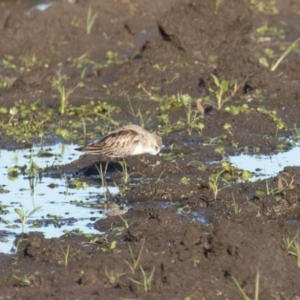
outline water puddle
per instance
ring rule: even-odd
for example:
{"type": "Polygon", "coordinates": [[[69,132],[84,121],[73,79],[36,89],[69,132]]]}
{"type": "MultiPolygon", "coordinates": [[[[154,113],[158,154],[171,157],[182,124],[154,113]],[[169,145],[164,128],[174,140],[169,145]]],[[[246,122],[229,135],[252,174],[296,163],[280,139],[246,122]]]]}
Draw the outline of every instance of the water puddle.
{"type": "Polygon", "coordinates": [[[300,159],[299,161],[300,153],[300,144],[296,144],[298,145],[286,152],[280,152],[276,154],[272,155],[252,155],[242,154],[238,156],[233,156],[229,157],[230,162],[234,165],[241,169],[250,171],[255,175],[250,179],[253,181],[260,179],[264,179],[275,176],[279,172],[283,170],[287,166],[300,166],[300,159]]]}
{"type": "MultiPolygon", "coordinates": [[[[72,174],[63,174],[53,171],[47,171],[47,166],[53,170],[55,166],[59,167],[77,159],[82,154],[74,150],[78,145],[57,144],[52,146],[36,146],[31,149],[9,151],[0,149],[0,252],[11,253],[13,250],[15,237],[23,232],[42,232],[46,238],[60,237],[67,231],[80,232],[87,234],[99,234],[99,231],[95,230],[93,225],[96,220],[106,217],[107,210],[102,206],[105,202],[104,195],[107,189],[102,187],[100,180],[90,178],[87,185],[83,176],[80,180],[73,178],[72,174]],[[32,177],[31,170],[32,165],[36,171],[36,175],[32,177]],[[22,216],[26,215],[29,217],[21,224],[22,216]],[[74,180],[74,185],[70,184],[74,180]]],[[[252,156],[244,154],[230,157],[230,162],[239,168],[247,170],[254,174],[252,180],[263,179],[276,175],[286,166],[299,165],[300,150],[299,145],[289,151],[267,156],[257,155],[252,156]]],[[[202,210],[194,212],[183,209],[178,209],[178,213],[182,214],[193,220],[209,226],[209,221],[202,210]]],[[[120,192],[116,186],[108,188],[111,195],[115,195],[120,192]]],[[[166,202],[162,202],[160,207],[167,207],[166,202]]]]}
{"type": "Polygon", "coordinates": [[[42,2],[38,4],[28,10],[28,11],[24,14],[28,16],[33,12],[31,11],[37,10],[42,12],[46,10],[52,6],[53,4],[53,2],[47,3],[49,2],[39,1],[42,2]]]}
{"type": "MultiPolygon", "coordinates": [[[[70,178],[64,175],[58,178],[47,177],[47,172],[41,170],[45,168],[56,165],[58,166],[69,163],[74,160],[78,159],[81,154],[73,149],[79,146],[75,145],[58,144],[50,147],[34,147],[31,149],[10,151],[0,149],[0,252],[9,253],[11,250],[13,241],[18,234],[22,233],[22,227],[21,218],[18,211],[22,214],[29,214],[33,211],[32,215],[27,218],[24,227],[24,232],[42,232],[46,238],[58,237],[64,234],[65,231],[80,231],[85,234],[90,233],[95,233],[99,234],[99,231],[95,230],[93,224],[97,219],[106,217],[104,208],[97,208],[96,204],[105,202],[103,195],[107,190],[101,186],[100,180],[94,180],[95,184],[91,184],[87,185],[82,181],[77,180],[75,185],[70,185],[70,178]],[[37,172],[37,176],[30,176],[30,167],[33,162],[37,172]],[[19,170],[24,170],[23,174],[19,170]]],[[[110,194],[114,195],[120,193],[117,187],[108,187],[110,194]]]]}

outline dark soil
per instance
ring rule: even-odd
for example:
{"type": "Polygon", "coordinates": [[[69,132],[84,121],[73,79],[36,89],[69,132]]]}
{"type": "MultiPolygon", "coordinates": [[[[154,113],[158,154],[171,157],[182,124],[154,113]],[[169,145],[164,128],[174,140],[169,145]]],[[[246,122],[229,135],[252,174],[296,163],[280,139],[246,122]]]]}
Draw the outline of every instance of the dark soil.
{"type": "MultiPolygon", "coordinates": [[[[276,3],[278,13],[260,12],[247,1],[239,0],[218,1],[204,0],[166,0],[162,1],[120,0],[113,1],[79,0],[74,5],[65,0],[54,1],[52,6],[44,12],[33,10],[29,15],[25,14],[37,1],[0,1],[0,80],[10,78],[13,83],[10,88],[0,88],[0,105],[9,108],[19,100],[30,103],[38,100],[44,107],[55,107],[58,101],[51,96],[56,93],[51,86],[51,79],[61,62],[64,73],[71,79],[69,86],[82,82],[86,85],[72,94],[70,101],[73,105],[85,103],[91,99],[117,103],[121,110],[113,116],[116,120],[126,123],[138,123],[138,119],[129,114],[128,99],[132,99],[135,109],[140,108],[142,113],[150,110],[157,114],[157,102],[150,101],[150,95],[173,95],[187,93],[196,99],[210,95],[209,90],[213,86],[212,73],[239,87],[232,99],[223,106],[248,104],[247,112],[234,115],[207,105],[203,121],[205,127],[201,135],[195,130],[189,135],[186,129],[175,130],[163,136],[165,148],[160,157],[127,158],[129,170],[140,178],[140,183],[127,190],[124,197],[131,208],[124,216],[130,223],[129,228],[121,228],[125,225],[118,216],[95,222],[96,229],[107,232],[106,239],[101,236],[92,244],[87,238],[70,235],[48,240],[37,234],[32,234],[19,245],[16,255],[1,255],[0,290],[1,299],[243,299],[231,277],[236,278],[250,299],[254,299],[256,275],[260,274],[259,299],[300,299],[300,271],[296,258],[283,248],[283,237],[294,237],[300,227],[300,168],[291,166],[269,180],[270,193],[257,193],[266,190],[266,181],[240,183],[241,173],[238,169],[226,170],[232,180],[230,186],[221,190],[215,200],[209,185],[209,176],[222,170],[219,165],[209,163],[246,150],[250,153],[276,153],[281,142],[277,137],[290,137],[300,125],[300,58],[298,52],[291,53],[273,73],[257,61],[267,47],[275,50],[275,61],[282,52],[280,45],[288,46],[299,36],[300,0],[283,0],[276,3]],[[83,77],[81,69],[72,66],[68,60],[87,53],[94,62],[104,63],[108,51],[118,52],[120,63],[113,63],[104,68],[94,69],[88,64],[83,77]],[[285,41],[257,43],[254,30],[264,24],[286,30],[285,41]],[[20,56],[32,57],[34,53],[41,63],[33,65],[25,73],[5,66],[2,61],[8,55],[16,57],[15,63],[21,65],[20,56]],[[99,14],[90,35],[86,34],[85,25],[88,6],[99,14]],[[142,270],[148,275],[154,273],[149,292],[134,281],[143,282],[142,270]],[[258,107],[276,112],[276,118],[285,121],[286,128],[280,128],[270,114],[259,113],[258,107]],[[208,224],[193,220],[192,215],[200,212],[204,214],[208,224]],[[141,261],[134,269],[130,248],[136,257],[141,250],[141,261]],[[70,246],[69,258],[65,267],[62,251],[70,246]],[[233,198],[240,209],[239,213],[234,213],[233,198]],[[224,153],[215,152],[216,146],[224,146],[224,153]],[[283,178],[291,185],[282,190],[283,178]],[[115,280],[109,279],[108,274],[120,275],[115,280]],[[225,123],[231,125],[230,134],[224,128],[225,123]],[[79,27],[70,25],[73,19],[78,21],[79,27]],[[21,280],[25,275],[29,281],[26,285],[21,280]],[[206,168],[200,169],[196,162],[204,164],[206,168]],[[184,177],[189,180],[188,184],[181,183],[184,177]],[[178,210],[183,209],[184,213],[178,214],[178,210]]],[[[57,172],[76,172],[93,164],[96,158],[83,155],[79,160],[63,167],[57,172]]],[[[0,147],[23,146],[2,134],[0,147]]],[[[146,129],[155,130],[163,125],[157,115],[146,129]]],[[[170,113],[170,118],[178,119],[184,112],[175,110],[170,113]]],[[[261,1],[267,5],[273,1],[261,1]]]]}

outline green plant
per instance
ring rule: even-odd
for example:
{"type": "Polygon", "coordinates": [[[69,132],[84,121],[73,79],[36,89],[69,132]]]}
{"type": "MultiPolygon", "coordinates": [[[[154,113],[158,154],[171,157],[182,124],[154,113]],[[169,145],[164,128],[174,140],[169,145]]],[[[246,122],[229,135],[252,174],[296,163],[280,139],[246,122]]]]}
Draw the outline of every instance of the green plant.
{"type": "Polygon", "coordinates": [[[23,71],[30,72],[32,68],[33,67],[37,65],[42,65],[42,63],[38,62],[38,60],[35,54],[34,53],[31,57],[22,55],[19,58],[23,66],[20,68],[20,72],[25,72],[23,71]]]}
{"type": "Polygon", "coordinates": [[[107,51],[106,56],[106,63],[107,65],[114,64],[118,64],[122,62],[119,60],[119,56],[117,52],[109,51],[107,51]]]}
{"type": "MultiPolygon", "coordinates": [[[[266,186],[266,194],[269,195],[276,195],[278,191],[279,190],[276,188],[270,188],[268,180],[267,179],[265,180],[266,186]]],[[[280,193],[281,191],[281,190],[279,191],[280,193]]]]}
{"type": "Polygon", "coordinates": [[[242,173],[242,178],[244,182],[246,182],[253,177],[253,174],[250,172],[246,170],[243,170],[242,173]]]}
{"type": "Polygon", "coordinates": [[[218,194],[221,190],[230,186],[225,179],[221,177],[222,173],[226,171],[224,170],[221,171],[215,174],[211,174],[209,177],[209,186],[210,188],[213,192],[213,196],[214,202],[217,198],[218,194]],[[225,186],[221,187],[219,186],[220,182],[220,180],[224,181],[226,184],[225,186]]]}
{"type": "Polygon", "coordinates": [[[130,244],[128,242],[128,246],[130,254],[132,261],[132,265],[133,269],[136,269],[138,266],[142,255],[143,247],[144,249],[145,240],[145,238],[142,242],[142,244],[139,252],[137,257],[135,256],[133,252],[130,244]]]}
{"type": "Polygon", "coordinates": [[[271,71],[275,71],[279,65],[290,52],[294,50],[292,49],[299,43],[300,39],[300,37],[294,41],[286,50],[278,59],[273,65],[271,68],[271,71]]]}
{"type": "Polygon", "coordinates": [[[291,177],[291,180],[289,181],[284,177],[279,175],[278,178],[278,188],[293,189],[295,188],[294,182],[295,184],[295,179],[294,179],[296,175],[291,176],[291,175],[285,172],[283,172],[283,174],[289,177],[291,177]],[[285,183],[285,187],[284,185],[283,183],[285,183]]]}
{"type": "Polygon", "coordinates": [[[250,4],[251,4],[259,10],[260,12],[265,13],[277,14],[278,13],[278,9],[276,6],[276,1],[278,0],[250,0],[250,4]]]}
{"type": "Polygon", "coordinates": [[[110,283],[112,284],[116,284],[119,280],[120,277],[126,274],[124,273],[117,273],[114,271],[108,271],[106,267],[105,270],[105,274],[109,280],[110,283]]]}
{"type": "Polygon", "coordinates": [[[20,100],[8,109],[0,109],[0,129],[7,135],[13,136],[16,139],[20,138],[25,139],[34,136],[39,135],[43,135],[44,129],[43,124],[52,118],[54,110],[49,108],[40,107],[38,104],[38,101],[29,104],[24,102],[20,100]],[[5,122],[8,117],[8,123],[5,122]]]}
{"type": "Polygon", "coordinates": [[[233,115],[237,115],[241,113],[246,113],[250,111],[249,106],[246,104],[244,104],[240,106],[227,106],[225,109],[225,111],[231,113],[233,115]]]}
{"type": "MultiPolygon", "coordinates": [[[[135,110],[129,98],[128,100],[129,107],[130,111],[130,114],[134,117],[136,117],[139,121],[139,123],[141,127],[145,128],[146,124],[150,121],[152,116],[150,112],[151,111],[146,111],[146,117],[144,117],[139,106],[135,112],[135,110]]],[[[136,105],[135,106],[136,108],[136,105]]]]}
{"type": "Polygon", "coordinates": [[[64,266],[67,267],[70,256],[70,245],[68,244],[65,250],[58,242],[57,244],[59,247],[62,253],[64,261],[64,266]]]}
{"type": "Polygon", "coordinates": [[[90,34],[91,32],[91,30],[93,26],[98,15],[98,13],[92,14],[92,9],[93,8],[89,7],[87,15],[86,30],[87,34],[90,34]]]}
{"type": "Polygon", "coordinates": [[[74,179],[68,182],[68,188],[73,189],[79,190],[80,189],[86,189],[88,186],[89,185],[85,182],[79,181],[78,179],[74,179]]]}
{"type": "MultiPolygon", "coordinates": [[[[106,54],[106,58],[104,62],[97,63],[93,63],[93,69],[97,70],[105,68],[112,64],[120,64],[124,62],[119,59],[119,56],[117,52],[109,51],[107,51],[106,54]]],[[[105,89],[107,94],[109,94],[110,93],[108,85],[105,84],[101,87],[105,89]]],[[[118,85],[118,82],[114,82],[112,85],[112,87],[114,87],[118,85]]]]}
{"type": "Polygon", "coordinates": [[[231,97],[227,96],[229,97],[223,98],[223,97],[226,92],[228,92],[229,88],[229,81],[227,80],[219,80],[218,77],[213,74],[211,74],[212,77],[215,85],[216,87],[216,89],[210,88],[209,89],[210,92],[215,95],[217,102],[217,109],[220,110],[224,104],[225,103],[230,100],[231,97]]]}
{"type": "Polygon", "coordinates": [[[236,202],[234,195],[232,194],[233,203],[232,204],[234,211],[234,212],[236,215],[241,212],[242,209],[240,208],[239,207],[237,203],[236,202]]]}
{"type": "Polygon", "coordinates": [[[143,286],[143,287],[145,291],[149,291],[151,288],[151,283],[153,279],[155,270],[155,267],[154,267],[149,275],[148,276],[141,265],[140,268],[142,275],[142,281],[138,281],[131,278],[129,278],[131,281],[138,285],[143,286]]]}
{"type": "Polygon", "coordinates": [[[259,113],[264,114],[270,117],[275,124],[276,124],[277,128],[278,129],[282,130],[286,130],[287,128],[286,124],[285,123],[282,119],[277,117],[277,112],[275,110],[271,111],[270,111],[266,109],[258,107],[257,110],[259,113]]]}
{"type": "Polygon", "coordinates": [[[128,229],[132,223],[129,223],[128,220],[127,220],[124,218],[119,214],[118,216],[120,217],[124,224],[124,228],[128,229]]]}
{"type": "Polygon", "coordinates": [[[192,132],[192,129],[199,129],[202,133],[203,127],[204,129],[204,124],[199,121],[203,119],[203,115],[197,110],[193,110],[192,107],[193,99],[187,94],[181,94],[183,95],[179,95],[182,102],[185,108],[186,118],[186,123],[188,126],[188,132],[190,136],[192,132]]]}
{"type": "Polygon", "coordinates": [[[86,144],[87,134],[87,130],[86,123],[84,119],[84,117],[81,118],[82,121],[83,135],[84,144],[86,144]]]}
{"type": "Polygon", "coordinates": [[[278,201],[282,200],[282,199],[284,196],[284,191],[287,189],[292,189],[293,187],[294,177],[292,177],[290,184],[284,177],[280,176],[278,178],[277,188],[272,188],[270,187],[268,179],[265,180],[266,190],[264,191],[260,190],[256,190],[256,192],[255,192],[257,196],[264,195],[271,195],[275,196],[275,200],[278,201]],[[285,187],[283,183],[283,181],[286,185],[285,187]]]}
{"type": "Polygon", "coordinates": [[[60,97],[60,107],[59,111],[63,116],[66,112],[66,110],[67,108],[70,95],[73,93],[76,88],[77,87],[75,87],[71,89],[66,89],[66,87],[64,85],[67,80],[67,76],[62,74],[61,71],[62,70],[58,70],[52,80],[52,87],[56,89],[59,93],[60,97]]]}
{"type": "MultiPolygon", "coordinates": [[[[241,295],[244,300],[250,300],[250,299],[245,292],[239,283],[237,279],[233,276],[231,276],[232,280],[238,289],[241,295]]],[[[256,276],[255,289],[255,295],[254,300],[259,300],[259,286],[260,276],[259,271],[256,276]]]]}
{"type": "Polygon", "coordinates": [[[7,175],[10,181],[11,179],[12,181],[18,179],[19,175],[19,168],[15,166],[13,167],[9,167],[7,171],[7,175]]]}
{"type": "MultiPolygon", "coordinates": [[[[195,129],[199,130],[201,133],[205,126],[201,121],[204,117],[202,113],[198,109],[194,109],[193,106],[194,101],[189,94],[180,94],[169,96],[160,97],[149,94],[151,99],[160,103],[158,110],[160,111],[158,118],[165,124],[160,131],[162,134],[166,134],[170,132],[175,129],[187,128],[189,134],[191,134],[192,130],[195,129]],[[170,110],[178,110],[184,108],[185,116],[186,117],[177,119],[176,123],[171,123],[170,118],[170,110]]],[[[200,105],[200,100],[202,101],[202,99],[198,99],[196,102],[196,104],[200,105]]]]}
{"type": "Polygon", "coordinates": [[[289,254],[296,257],[298,267],[300,267],[300,245],[299,234],[299,230],[298,232],[293,238],[286,236],[283,237],[283,248],[287,250],[289,254]]]}
{"type": "Polygon", "coordinates": [[[73,16],[71,21],[71,25],[77,28],[79,27],[79,21],[76,16],[73,16]]]}
{"type": "Polygon", "coordinates": [[[117,244],[117,242],[116,241],[112,241],[110,244],[107,240],[107,243],[102,246],[101,249],[104,253],[105,252],[108,250],[114,250],[115,252],[117,244]]]}
{"type": "Polygon", "coordinates": [[[128,170],[126,162],[125,162],[123,158],[121,161],[119,161],[120,166],[121,164],[123,176],[125,186],[126,185],[128,185],[130,176],[132,175],[128,173],[128,170]]]}
{"type": "Polygon", "coordinates": [[[34,210],[28,211],[29,210],[24,211],[23,207],[14,209],[15,211],[18,215],[22,224],[22,233],[26,232],[25,231],[25,226],[28,218],[30,217],[42,208],[42,206],[39,206],[33,209],[34,210]]]}
{"type": "Polygon", "coordinates": [[[232,125],[229,123],[225,123],[223,127],[224,129],[228,131],[228,132],[232,137],[233,134],[231,130],[232,129],[232,125]]]}
{"type": "Polygon", "coordinates": [[[25,286],[30,286],[32,284],[31,277],[32,276],[23,275],[25,276],[19,276],[13,275],[14,278],[18,280],[20,285],[25,286]]]}
{"type": "Polygon", "coordinates": [[[193,259],[193,265],[196,267],[200,265],[201,261],[199,258],[195,257],[193,259]]]}
{"type": "MultiPolygon", "coordinates": [[[[17,79],[16,77],[1,77],[0,80],[0,88],[3,89],[7,88],[11,88],[17,79]]],[[[3,111],[3,108],[2,109],[3,111]]]]}
{"type": "Polygon", "coordinates": [[[286,36],[284,29],[275,27],[269,26],[265,24],[265,25],[256,28],[255,32],[258,37],[258,42],[264,42],[267,37],[268,40],[271,36],[272,39],[278,39],[283,40],[286,36]]]}
{"type": "Polygon", "coordinates": [[[182,177],[180,181],[181,184],[185,185],[189,185],[190,183],[190,178],[186,177],[182,177]]]}
{"type": "Polygon", "coordinates": [[[102,187],[106,186],[107,188],[106,177],[105,179],[106,171],[107,166],[105,166],[105,172],[103,172],[103,170],[102,165],[98,166],[95,163],[94,165],[95,167],[98,172],[99,176],[100,176],[101,182],[102,187]]]}

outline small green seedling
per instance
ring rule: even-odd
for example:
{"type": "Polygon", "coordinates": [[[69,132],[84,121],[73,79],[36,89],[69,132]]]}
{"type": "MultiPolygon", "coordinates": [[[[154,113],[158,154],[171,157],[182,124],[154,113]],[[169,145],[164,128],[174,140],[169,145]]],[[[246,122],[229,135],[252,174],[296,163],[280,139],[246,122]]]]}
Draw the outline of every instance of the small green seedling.
{"type": "Polygon", "coordinates": [[[89,7],[87,15],[86,30],[87,34],[90,34],[91,32],[91,30],[93,26],[98,15],[98,13],[92,14],[92,9],[93,8],[89,7]]]}
{"type": "Polygon", "coordinates": [[[279,58],[274,64],[271,68],[271,70],[272,72],[276,70],[279,65],[284,59],[295,47],[299,42],[300,41],[300,37],[296,39],[286,50],[279,58]]]}
{"type": "Polygon", "coordinates": [[[101,248],[102,251],[105,252],[108,250],[112,250],[116,251],[117,243],[116,241],[112,241],[110,244],[107,240],[107,243],[103,246],[101,248]]]}
{"type": "Polygon", "coordinates": [[[236,202],[234,195],[232,194],[233,203],[232,204],[234,211],[234,212],[236,215],[240,213],[242,209],[240,208],[239,207],[237,203],[236,202]]]}
{"type": "Polygon", "coordinates": [[[190,136],[192,132],[192,129],[197,129],[201,131],[201,133],[204,127],[204,124],[199,121],[202,119],[203,119],[203,114],[200,113],[199,110],[193,110],[192,107],[193,99],[187,94],[182,94],[184,95],[180,95],[181,100],[183,103],[185,108],[186,118],[186,123],[188,126],[188,132],[190,136]]]}
{"type": "MultiPolygon", "coordinates": [[[[106,187],[106,192],[104,194],[105,199],[106,199],[109,192],[105,176],[106,175],[104,171],[103,173],[102,165],[98,166],[96,164],[94,165],[98,172],[100,177],[102,187],[106,187]]],[[[106,170],[106,167],[105,168],[106,170]]]]}
{"type": "Polygon", "coordinates": [[[31,282],[30,276],[25,275],[23,276],[19,276],[13,275],[14,278],[18,280],[19,284],[23,286],[29,286],[32,284],[32,280],[31,282]]]}
{"type": "Polygon", "coordinates": [[[24,211],[23,207],[14,209],[15,211],[19,216],[20,220],[22,224],[22,233],[26,232],[25,231],[25,226],[28,218],[30,217],[42,208],[42,206],[39,206],[33,209],[34,210],[28,211],[29,210],[24,211]]]}
{"type": "MultiPolygon", "coordinates": [[[[243,299],[246,300],[251,300],[247,295],[244,290],[241,286],[237,279],[233,276],[231,276],[232,280],[235,284],[243,299]]],[[[255,295],[254,300],[259,300],[259,286],[260,276],[259,271],[256,276],[255,291],[255,295]]]]}
{"type": "Polygon", "coordinates": [[[142,266],[140,266],[140,268],[142,275],[142,281],[138,281],[131,278],[129,278],[131,281],[138,285],[143,286],[144,290],[145,291],[149,291],[151,288],[151,283],[153,279],[155,270],[155,268],[154,266],[150,274],[148,276],[142,266]]]}
{"type": "Polygon", "coordinates": [[[68,188],[73,189],[79,190],[80,189],[86,189],[88,186],[89,185],[85,182],[80,181],[76,179],[69,181],[68,184],[68,188]]]}
{"type": "MultiPolygon", "coordinates": [[[[150,110],[145,113],[146,116],[143,115],[139,106],[136,111],[132,104],[130,100],[128,98],[128,101],[130,112],[131,115],[139,120],[139,125],[144,128],[146,127],[146,125],[151,119],[153,115],[150,110]]],[[[136,105],[135,106],[136,108],[136,105]]]]}
{"type": "Polygon", "coordinates": [[[68,89],[67,90],[64,84],[67,80],[67,76],[62,74],[60,69],[59,71],[57,71],[52,81],[52,87],[56,89],[59,93],[60,97],[60,107],[59,111],[63,116],[66,112],[66,110],[67,108],[70,95],[73,93],[76,88],[68,89]]]}
{"type": "Polygon", "coordinates": [[[105,274],[107,278],[108,278],[110,283],[114,285],[115,284],[118,282],[120,277],[126,274],[127,273],[118,273],[112,270],[113,271],[108,271],[106,267],[105,269],[105,274]]]}
{"type": "Polygon", "coordinates": [[[231,97],[227,96],[229,97],[224,98],[224,94],[229,91],[229,81],[227,80],[219,80],[218,77],[213,74],[211,74],[212,77],[214,81],[214,83],[217,88],[218,89],[214,89],[210,88],[209,91],[213,94],[215,95],[217,102],[217,109],[220,110],[224,104],[225,103],[230,100],[231,97]]]}
{"type": "Polygon", "coordinates": [[[250,181],[248,180],[251,179],[253,176],[254,175],[250,172],[246,170],[243,170],[242,174],[242,178],[244,182],[250,181]]]}
{"type": "Polygon", "coordinates": [[[124,224],[124,228],[128,229],[132,223],[129,223],[127,219],[123,218],[120,214],[118,216],[120,217],[124,224]]]}
{"type": "Polygon", "coordinates": [[[277,1],[275,0],[266,1],[262,0],[250,0],[250,4],[252,5],[259,11],[266,14],[276,14],[278,13],[278,9],[276,5],[277,3],[277,1]]]}
{"type": "Polygon", "coordinates": [[[214,202],[217,198],[218,194],[221,190],[230,186],[225,179],[221,177],[222,173],[226,171],[224,170],[223,170],[218,173],[214,174],[211,174],[209,177],[209,186],[210,188],[213,192],[213,196],[214,202]],[[224,181],[226,184],[225,186],[221,187],[220,186],[220,180],[224,181]]]}
{"type": "Polygon", "coordinates": [[[277,117],[277,112],[275,110],[271,111],[264,108],[258,107],[257,110],[259,113],[264,114],[270,117],[272,120],[276,125],[277,129],[282,130],[286,130],[287,128],[286,124],[285,123],[282,119],[277,117]]]}
{"type": "Polygon", "coordinates": [[[70,256],[70,245],[67,245],[66,249],[65,249],[58,243],[57,243],[62,253],[64,260],[64,266],[67,267],[70,256]]]}
{"type": "Polygon", "coordinates": [[[189,185],[190,183],[190,178],[186,177],[182,177],[180,181],[181,184],[185,185],[189,185]]]}
{"type": "Polygon", "coordinates": [[[225,111],[232,114],[233,115],[237,115],[241,113],[246,113],[250,111],[249,106],[246,104],[242,104],[244,105],[236,106],[238,105],[227,106],[225,109],[225,111]]]}
{"type": "Polygon", "coordinates": [[[283,248],[287,250],[289,254],[296,257],[298,267],[300,267],[300,248],[299,231],[293,238],[286,236],[283,237],[283,248]]]}
{"type": "Polygon", "coordinates": [[[124,160],[124,159],[118,163],[121,165],[123,173],[124,184],[127,186],[129,182],[129,177],[130,179],[131,174],[128,173],[128,170],[126,162],[124,160]]]}
{"type": "Polygon", "coordinates": [[[140,262],[140,260],[142,255],[143,247],[144,249],[145,240],[143,240],[142,243],[140,250],[137,257],[135,256],[129,243],[128,242],[128,246],[130,254],[132,261],[132,266],[134,270],[137,268],[140,262]]]}
{"type": "Polygon", "coordinates": [[[225,123],[223,127],[224,129],[228,131],[228,132],[232,137],[233,134],[231,130],[232,129],[232,125],[228,123],[225,123]]]}

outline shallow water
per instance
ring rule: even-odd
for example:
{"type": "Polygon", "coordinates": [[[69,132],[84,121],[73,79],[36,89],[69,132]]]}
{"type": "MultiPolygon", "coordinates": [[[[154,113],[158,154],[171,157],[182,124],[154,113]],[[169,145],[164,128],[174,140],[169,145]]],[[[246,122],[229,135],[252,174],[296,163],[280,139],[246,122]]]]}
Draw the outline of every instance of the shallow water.
{"type": "MultiPolygon", "coordinates": [[[[101,186],[99,179],[85,187],[79,185],[78,189],[69,187],[70,178],[74,178],[72,174],[62,174],[53,167],[66,164],[77,159],[82,154],[74,150],[78,145],[61,143],[51,146],[35,146],[31,149],[9,151],[0,149],[0,192],[2,188],[6,193],[0,193],[0,236],[0,252],[9,253],[13,250],[13,243],[17,235],[22,233],[22,226],[19,216],[14,209],[20,209],[29,212],[38,207],[42,208],[29,217],[24,228],[24,232],[42,232],[46,238],[59,237],[66,231],[78,230],[86,234],[95,234],[100,232],[95,230],[93,224],[97,219],[106,217],[104,209],[92,207],[97,203],[105,203],[104,194],[106,189],[101,186]],[[9,168],[16,166],[22,167],[28,171],[31,161],[36,164],[37,177],[33,177],[26,173],[22,175],[20,171],[18,176],[8,176],[9,168]],[[41,149],[50,155],[42,157],[36,156],[41,149]],[[52,167],[50,171],[46,171],[48,167],[52,167]]],[[[239,168],[253,172],[254,176],[251,180],[263,179],[275,175],[286,166],[299,165],[300,150],[299,145],[289,151],[267,156],[263,155],[242,155],[229,157],[231,163],[239,168]]],[[[210,221],[206,219],[204,211],[185,213],[188,218],[208,225],[210,221]]],[[[118,194],[119,190],[115,187],[107,187],[112,195],[118,194]]],[[[84,182],[84,176],[79,181],[84,182]]]]}
{"type": "Polygon", "coordinates": [[[280,152],[276,154],[272,155],[252,155],[242,154],[238,156],[233,156],[229,157],[230,162],[234,165],[241,169],[247,170],[253,173],[255,175],[250,179],[253,181],[260,179],[265,179],[270,177],[275,176],[287,166],[300,166],[300,144],[297,144],[295,147],[285,152],[280,152]]]}
{"type": "Polygon", "coordinates": [[[25,15],[29,16],[32,12],[32,11],[36,10],[42,12],[46,10],[52,6],[53,4],[53,2],[41,1],[37,1],[40,2],[36,4],[36,5],[32,7],[27,11],[26,11],[25,15]]]}
{"type": "MultiPolygon", "coordinates": [[[[33,214],[28,220],[24,230],[27,234],[32,231],[41,232],[48,238],[61,236],[65,230],[72,230],[77,229],[85,233],[99,233],[92,225],[96,219],[105,218],[105,211],[102,209],[90,207],[97,202],[104,203],[103,193],[106,191],[95,179],[95,185],[90,185],[84,188],[72,189],[68,187],[69,183],[67,177],[72,177],[72,174],[60,174],[59,178],[47,177],[47,172],[42,171],[38,172],[39,176],[33,177],[26,174],[10,178],[8,175],[8,168],[15,166],[22,166],[26,165],[29,169],[31,158],[37,166],[39,170],[52,166],[65,164],[77,159],[81,154],[73,149],[79,146],[75,145],[58,144],[50,147],[41,147],[37,146],[31,149],[11,151],[4,150],[0,150],[0,187],[7,191],[6,193],[0,193],[0,203],[3,207],[0,226],[0,251],[7,253],[11,250],[12,242],[16,236],[22,232],[22,225],[19,217],[15,210],[17,207],[29,212],[41,205],[41,209],[33,214]],[[45,150],[55,155],[50,157],[37,157],[36,155],[41,149],[45,150]],[[74,203],[81,203],[80,207],[74,203]],[[83,202],[88,205],[82,205],[83,202]]],[[[115,187],[108,187],[111,194],[118,194],[119,190],[115,187]]]]}

